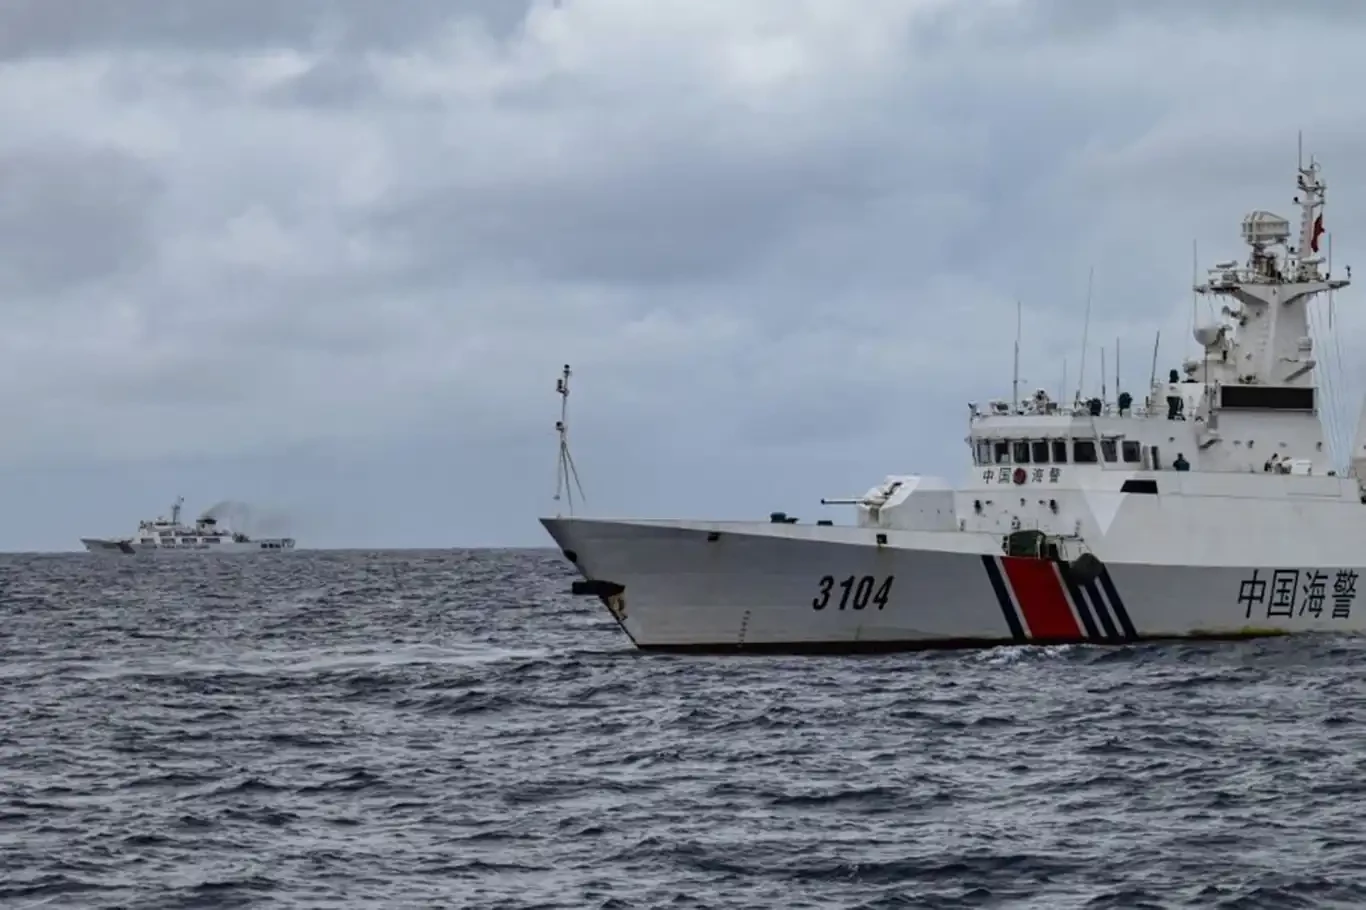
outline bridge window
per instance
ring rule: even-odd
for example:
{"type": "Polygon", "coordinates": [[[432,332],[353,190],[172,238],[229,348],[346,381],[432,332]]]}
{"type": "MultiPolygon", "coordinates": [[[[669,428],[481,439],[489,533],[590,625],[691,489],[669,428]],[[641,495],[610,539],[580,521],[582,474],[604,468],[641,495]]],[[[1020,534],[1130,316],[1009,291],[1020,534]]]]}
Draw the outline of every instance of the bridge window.
{"type": "Polygon", "coordinates": [[[1028,464],[1030,461],[1030,447],[1027,441],[1018,440],[1013,442],[1013,454],[1015,463],[1020,464],[1028,464]]]}
{"type": "Polygon", "coordinates": [[[1009,462],[1009,443],[1005,441],[996,441],[994,444],[994,460],[996,464],[1005,464],[1009,462]]]}
{"type": "Polygon", "coordinates": [[[1080,464],[1088,464],[1097,462],[1097,457],[1095,443],[1093,440],[1075,440],[1073,444],[1074,448],[1074,462],[1080,464]]]}
{"type": "Polygon", "coordinates": [[[1049,445],[1047,441],[1040,440],[1031,442],[1031,457],[1034,464],[1046,464],[1049,460],[1049,445]]]}
{"type": "Polygon", "coordinates": [[[1141,463],[1141,447],[1139,441],[1129,440],[1123,440],[1121,444],[1121,450],[1123,461],[1127,463],[1141,463]]]}
{"type": "Polygon", "coordinates": [[[977,442],[975,448],[977,465],[987,465],[991,464],[991,444],[987,441],[983,440],[977,442]]]}
{"type": "Polygon", "coordinates": [[[1052,462],[1058,464],[1064,464],[1068,462],[1068,446],[1066,440],[1051,440],[1052,454],[1052,462]]]}
{"type": "Polygon", "coordinates": [[[1225,385],[1220,387],[1220,406],[1224,409],[1287,410],[1313,411],[1315,407],[1315,394],[1312,387],[1225,385]]]}
{"type": "Polygon", "coordinates": [[[1117,444],[1115,438],[1104,438],[1101,442],[1101,450],[1105,462],[1110,463],[1116,462],[1118,458],[1117,444]]]}

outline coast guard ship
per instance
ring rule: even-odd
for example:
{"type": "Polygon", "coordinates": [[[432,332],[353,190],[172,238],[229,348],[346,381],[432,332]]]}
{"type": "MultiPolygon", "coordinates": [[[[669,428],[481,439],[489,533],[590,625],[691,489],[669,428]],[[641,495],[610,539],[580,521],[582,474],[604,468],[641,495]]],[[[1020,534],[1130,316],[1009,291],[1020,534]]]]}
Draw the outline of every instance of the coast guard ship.
{"type": "MultiPolygon", "coordinates": [[[[801,524],[779,512],[766,521],[737,522],[556,517],[540,521],[581,575],[574,593],[599,597],[629,639],[641,649],[688,651],[846,652],[1007,644],[1116,643],[1169,638],[1222,638],[1366,630],[1366,605],[1357,595],[1366,557],[1366,419],[1339,471],[1325,438],[1308,306],[1312,298],[1347,286],[1351,277],[1334,277],[1321,249],[1326,186],[1313,159],[1297,173],[1298,225],[1259,210],[1241,222],[1247,260],[1218,263],[1193,290],[1211,300],[1214,323],[1193,330],[1203,354],[1161,377],[1154,366],[1149,393],[1138,403],[1127,393],[1060,404],[1039,389],[1031,398],[970,406],[967,477],[958,485],[922,475],[891,475],[857,499],[835,500],[857,510],[854,524],[801,524]]],[[[568,461],[562,412],[561,461],[568,461]]],[[[567,400],[568,367],[559,391],[567,400]]]]}
{"type": "Polygon", "coordinates": [[[81,542],[89,552],[127,555],[195,552],[231,553],[292,550],[296,547],[294,538],[270,538],[254,539],[243,533],[221,526],[211,510],[204,513],[191,525],[182,524],[180,517],[184,498],[179,496],[172,505],[170,516],[140,521],[135,535],[119,538],[82,538],[81,542]]]}

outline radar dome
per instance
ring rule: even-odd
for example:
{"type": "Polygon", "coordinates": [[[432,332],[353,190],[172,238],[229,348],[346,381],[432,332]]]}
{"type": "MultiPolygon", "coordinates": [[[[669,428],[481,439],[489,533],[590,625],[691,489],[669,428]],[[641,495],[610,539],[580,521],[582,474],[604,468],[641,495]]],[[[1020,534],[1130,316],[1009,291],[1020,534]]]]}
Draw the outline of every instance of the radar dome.
{"type": "Polygon", "coordinates": [[[1270,212],[1259,210],[1246,215],[1242,223],[1242,238],[1250,245],[1258,247],[1283,243],[1290,237],[1290,223],[1284,218],[1270,212]]]}
{"type": "Polygon", "coordinates": [[[1213,325],[1198,326],[1194,331],[1194,338],[1203,348],[1208,349],[1215,346],[1219,342],[1224,331],[1223,326],[1213,325]]]}

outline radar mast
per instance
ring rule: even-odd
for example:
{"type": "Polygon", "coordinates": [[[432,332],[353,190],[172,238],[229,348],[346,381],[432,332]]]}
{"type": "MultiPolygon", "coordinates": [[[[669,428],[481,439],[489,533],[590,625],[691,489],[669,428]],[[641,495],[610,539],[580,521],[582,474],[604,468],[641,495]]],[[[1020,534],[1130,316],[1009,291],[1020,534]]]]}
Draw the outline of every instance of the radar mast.
{"type": "Polygon", "coordinates": [[[581,501],[585,498],[570,451],[568,440],[567,406],[569,394],[569,382],[572,372],[569,364],[564,364],[561,377],[557,381],[556,391],[561,398],[561,417],[556,423],[559,445],[556,490],[553,500],[558,503],[563,493],[568,502],[569,512],[573,516],[573,489],[577,487],[581,501]]]}

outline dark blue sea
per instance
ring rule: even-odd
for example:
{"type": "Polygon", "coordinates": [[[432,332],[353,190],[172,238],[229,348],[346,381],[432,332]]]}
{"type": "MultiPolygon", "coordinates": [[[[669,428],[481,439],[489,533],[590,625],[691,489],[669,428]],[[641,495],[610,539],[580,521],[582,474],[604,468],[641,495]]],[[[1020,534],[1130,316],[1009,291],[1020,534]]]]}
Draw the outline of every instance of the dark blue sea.
{"type": "Polygon", "coordinates": [[[596,601],[569,597],[570,569],[554,551],[313,552],[173,560],[125,560],[77,555],[0,557],[0,907],[16,908],[820,908],[1313,908],[1366,906],[1366,707],[1363,641],[1325,638],[1188,646],[1013,648],[982,652],[847,658],[673,657],[636,654],[596,601]]]}

